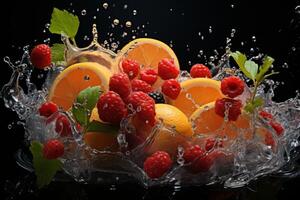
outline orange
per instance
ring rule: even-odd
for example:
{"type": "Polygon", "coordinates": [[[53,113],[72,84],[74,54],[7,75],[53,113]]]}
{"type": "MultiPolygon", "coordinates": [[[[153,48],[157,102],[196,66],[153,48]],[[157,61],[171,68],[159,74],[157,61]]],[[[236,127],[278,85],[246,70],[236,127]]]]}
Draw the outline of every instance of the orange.
{"type": "MultiPolygon", "coordinates": [[[[98,150],[107,150],[116,151],[118,150],[118,146],[117,137],[118,133],[116,132],[87,132],[86,134],[85,132],[84,139],[85,143],[91,147],[98,150]]],[[[92,112],[90,119],[90,121],[98,121],[102,123],[100,119],[99,120],[98,111],[96,107],[95,107],[92,112]]]]}
{"type": "Polygon", "coordinates": [[[85,62],[83,63],[78,63],[70,66],[61,72],[54,81],[50,90],[48,100],[53,102],[66,111],[71,108],[73,103],[77,96],[80,91],[89,87],[100,85],[104,92],[108,90],[109,79],[111,75],[110,70],[103,66],[94,62],[85,62]]]}
{"type": "Polygon", "coordinates": [[[188,117],[199,107],[205,104],[216,100],[223,97],[223,95],[220,89],[220,81],[215,80],[207,78],[193,78],[195,79],[190,79],[180,83],[182,90],[181,91],[177,98],[174,100],[169,100],[169,103],[174,106],[181,110],[188,117]]]}
{"type": "Polygon", "coordinates": [[[223,134],[227,135],[230,139],[232,139],[236,138],[241,131],[245,131],[244,132],[246,138],[251,138],[250,123],[250,118],[247,114],[242,112],[242,113],[238,118],[236,121],[229,121],[225,122],[223,117],[220,116],[215,113],[215,102],[211,102],[209,103],[204,105],[199,108],[190,116],[190,120],[192,124],[193,130],[195,135],[202,134],[210,135],[211,134],[223,134]]]}

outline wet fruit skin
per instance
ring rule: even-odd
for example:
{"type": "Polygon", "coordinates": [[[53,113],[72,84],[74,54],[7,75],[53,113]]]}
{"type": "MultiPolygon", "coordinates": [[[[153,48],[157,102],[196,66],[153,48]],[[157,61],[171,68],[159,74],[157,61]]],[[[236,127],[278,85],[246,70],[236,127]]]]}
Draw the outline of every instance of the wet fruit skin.
{"type": "Polygon", "coordinates": [[[162,86],[162,93],[166,95],[168,97],[174,100],[177,98],[180,93],[181,89],[181,87],[178,81],[174,79],[170,79],[165,81],[164,82],[162,86]]]}
{"type": "Polygon", "coordinates": [[[38,44],[40,45],[35,46],[31,52],[30,57],[30,59],[33,65],[34,66],[39,69],[43,69],[51,65],[51,49],[48,45],[44,44],[38,44]]]}
{"type": "Polygon", "coordinates": [[[225,77],[221,82],[221,90],[223,94],[231,98],[234,98],[242,94],[244,90],[244,84],[245,84],[239,77],[235,76],[225,77]]]}
{"type": "Polygon", "coordinates": [[[209,68],[202,64],[197,64],[193,65],[190,71],[190,74],[192,78],[211,78],[211,73],[209,69],[209,68]]]}
{"type": "Polygon", "coordinates": [[[55,159],[62,156],[64,153],[64,147],[63,142],[62,144],[59,140],[53,139],[46,142],[43,147],[43,154],[44,158],[49,159],[55,159]]]}
{"type": "Polygon", "coordinates": [[[53,114],[58,111],[58,106],[54,103],[50,101],[51,102],[46,102],[42,104],[38,110],[40,115],[40,116],[49,117],[53,114]]]}
{"type": "Polygon", "coordinates": [[[148,177],[152,179],[159,178],[165,174],[171,167],[172,165],[172,161],[169,154],[167,152],[161,151],[157,151],[146,159],[144,163],[144,170],[148,176],[148,177]]]}

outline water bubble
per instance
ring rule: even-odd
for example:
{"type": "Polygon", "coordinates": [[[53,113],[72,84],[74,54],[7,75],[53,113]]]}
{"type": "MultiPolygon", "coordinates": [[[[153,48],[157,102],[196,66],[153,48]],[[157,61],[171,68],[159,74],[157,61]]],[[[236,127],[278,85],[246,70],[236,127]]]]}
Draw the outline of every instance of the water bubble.
{"type": "Polygon", "coordinates": [[[118,48],[118,44],[114,42],[111,44],[111,46],[113,49],[117,49],[118,48]]]}
{"type": "Polygon", "coordinates": [[[300,14],[300,5],[297,5],[295,8],[295,10],[296,14],[300,14]]]}
{"type": "Polygon", "coordinates": [[[107,9],[108,7],[108,3],[103,3],[103,5],[102,5],[104,9],[107,9]]]}
{"type": "Polygon", "coordinates": [[[252,36],[252,41],[255,42],[256,42],[256,36],[252,36]]]}
{"type": "Polygon", "coordinates": [[[84,16],[88,13],[87,12],[84,8],[81,12],[81,15],[84,16]]]}
{"type": "Polygon", "coordinates": [[[126,21],[125,26],[129,28],[129,27],[133,26],[132,25],[131,21],[126,21]]]}
{"type": "Polygon", "coordinates": [[[118,19],[114,19],[113,22],[113,24],[117,26],[119,24],[119,20],[118,19]]]}
{"type": "Polygon", "coordinates": [[[134,16],[137,15],[137,10],[133,10],[133,14],[134,16]]]}
{"type": "Polygon", "coordinates": [[[128,7],[128,5],[126,3],[123,7],[123,9],[127,9],[128,7]]]}
{"type": "Polygon", "coordinates": [[[12,129],[12,124],[8,124],[8,128],[9,130],[12,129]]]}

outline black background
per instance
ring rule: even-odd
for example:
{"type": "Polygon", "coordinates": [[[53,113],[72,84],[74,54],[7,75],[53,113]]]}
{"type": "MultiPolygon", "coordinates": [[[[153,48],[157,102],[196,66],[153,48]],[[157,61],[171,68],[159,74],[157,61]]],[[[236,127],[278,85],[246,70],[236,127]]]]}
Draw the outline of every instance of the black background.
{"type": "MultiPolygon", "coordinates": [[[[143,37],[145,32],[151,37],[156,38],[167,43],[173,42],[173,48],[179,59],[182,69],[190,69],[189,63],[206,62],[206,59],[196,57],[201,48],[208,57],[213,54],[213,50],[217,49],[220,53],[224,52],[226,37],[230,37],[231,29],[237,29],[233,42],[232,50],[239,50],[249,54],[252,47],[258,47],[260,51],[275,58],[275,69],[281,73],[273,79],[285,83],[276,89],[276,101],[282,101],[295,96],[295,90],[299,90],[300,63],[298,59],[300,55],[300,13],[295,12],[295,8],[300,2],[295,0],[260,1],[256,0],[249,1],[225,0],[194,1],[190,0],[180,1],[159,1],[151,0],[135,1],[131,0],[127,1],[107,1],[109,8],[105,11],[102,6],[105,1],[56,1],[52,0],[42,1],[21,1],[11,0],[1,6],[1,58],[8,56],[15,60],[20,58],[22,51],[18,48],[27,45],[32,45],[43,42],[45,38],[51,37],[51,43],[59,41],[59,36],[50,36],[48,30],[44,34],[45,24],[49,23],[53,6],[62,9],[74,10],[79,17],[81,22],[80,29],[76,39],[80,46],[88,45],[88,41],[83,39],[86,34],[91,39],[91,23],[97,23],[101,42],[109,38],[106,32],[113,32],[121,47],[131,40],[132,33],[125,38],[119,37],[126,28],[111,28],[111,23],[116,17],[122,25],[127,20],[132,21],[134,27],[145,25],[144,30],[134,34],[138,37],[143,37]],[[87,14],[83,16],[79,13],[86,8],[87,14]],[[136,17],[131,13],[134,9],[138,10],[136,17]],[[289,63],[287,69],[281,66],[285,63],[289,63]],[[256,44],[251,39],[254,34],[256,38],[256,44]],[[203,41],[199,35],[198,31],[205,37],[203,41]],[[212,26],[212,34],[207,30],[212,26]],[[128,5],[127,9],[122,8],[124,4],[128,5]],[[242,47],[241,42],[246,44],[242,47]],[[72,7],[69,2],[73,2],[72,7]],[[100,12],[95,11],[99,8],[100,12]]],[[[293,194],[297,195],[297,189],[300,185],[299,178],[290,179],[268,178],[253,183],[248,187],[237,190],[223,190],[219,188],[207,187],[188,187],[172,195],[173,191],[171,188],[156,188],[146,191],[135,185],[118,185],[116,191],[111,191],[109,186],[89,185],[84,185],[73,183],[53,183],[46,190],[29,192],[28,190],[20,191],[22,187],[14,189],[18,180],[22,180],[25,185],[33,180],[32,175],[17,167],[14,161],[14,152],[22,146],[23,131],[21,127],[16,125],[16,116],[2,105],[1,101],[1,150],[0,154],[4,159],[0,164],[5,167],[1,171],[1,189],[4,188],[6,197],[25,198],[80,199],[89,198],[96,194],[97,199],[104,198],[104,195],[116,196],[137,199],[145,198],[180,199],[196,195],[200,199],[282,199],[293,194]],[[13,129],[8,129],[8,124],[13,124],[13,129]]],[[[0,60],[1,66],[1,72],[0,87],[9,80],[11,72],[4,62],[0,60]]]]}

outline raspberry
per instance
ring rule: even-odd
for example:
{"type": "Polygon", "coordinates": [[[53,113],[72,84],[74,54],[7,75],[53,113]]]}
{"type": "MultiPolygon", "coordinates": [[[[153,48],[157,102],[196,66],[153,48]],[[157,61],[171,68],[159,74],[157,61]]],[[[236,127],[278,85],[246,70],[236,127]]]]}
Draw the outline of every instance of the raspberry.
{"type": "Polygon", "coordinates": [[[220,99],[216,100],[215,105],[215,113],[222,117],[225,117],[225,111],[229,112],[228,113],[228,120],[231,121],[236,121],[241,113],[241,110],[242,104],[240,100],[231,99],[225,98],[220,99]]]}
{"type": "Polygon", "coordinates": [[[100,119],[104,121],[104,122],[108,122],[114,124],[119,125],[120,121],[127,115],[127,110],[125,104],[121,98],[120,95],[115,92],[111,91],[110,91],[106,93],[100,96],[100,97],[97,104],[98,112],[100,119]]]}
{"type": "Polygon", "coordinates": [[[272,120],[273,119],[273,115],[267,112],[262,110],[262,111],[259,112],[259,115],[263,118],[268,120],[272,120]]]}
{"type": "Polygon", "coordinates": [[[156,178],[160,178],[162,176],[170,169],[172,165],[172,161],[169,154],[167,152],[161,151],[157,151],[146,159],[144,163],[144,170],[148,176],[148,177],[152,179],[156,178]]]}
{"type": "Polygon", "coordinates": [[[155,70],[151,69],[149,69],[141,71],[140,75],[140,79],[146,82],[151,85],[152,85],[156,82],[157,78],[157,72],[155,70]]]}
{"type": "Polygon", "coordinates": [[[179,83],[174,79],[170,79],[165,81],[164,82],[162,86],[162,92],[167,96],[172,99],[176,99],[180,93],[181,89],[181,87],[179,83]]]}
{"type": "Polygon", "coordinates": [[[152,126],[155,124],[155,114],[156,116],[155,109],[155,103],[153,99],[145,93],[140,91],[136,92],[132,92],[128,97],[126,100],[127,105],[131,105],[132,107],[136,112],[138,117],[144,121],[146,123],[147,123],[152,126]]]}
{"type": "Polygon", "coordinates": [[[43,69],[51,64],[51,49],[48,45],[44,44],[40,44],[36,46],[35,46],[31,52],[30,57],[30,59],[33,65],[34,66],[39,69],[43,69]]]}
{"type": "Polygon", "coordinates": [[[217,142],[215,138],[209,138],[206,140],[205,149],[207,151],[209,151],[215,147],[223,147],[223,141],[220,140],[218,141],[217,142]]]}
{"type": "Polygon", "coordinates": [[[59,140],[53,139],[46,142],[43,147],[43,157],[47,159],[55,159],[62,156],[64,153],[64,147],[63,142],[62,144],[59,140]]]}
{"type": "Polygon", "coordinates": [[[185,151],[183,157],[186,163],[190,163],[192,164],[188,166],[188,168],[193,173],[204,172],[208,171],[213,164],[215,159],[219,156],[219,155],[220,154],[215,151],[208,154],[205,154],[204,150],[200,147],[197,145],[193,145],[195,146],[188,147],[185,151]]]}
{"type": "Polygon", "coordinates": [[[278,136],[281,136],[283,134],[284,130],[284,129],[281,125],[280,123],[273,121],[272,121],[269,123],[270,125],[275,131],[278,136]]]}
{"type": "Polygon", "coordinates": [[[52,102],[46,102],[42,104],[38,110],[40,115],[41,116],[48,117],[52,115],[54,113],[58,111],[58,108],[56,104],[52,102]]]}
{"type": "Polygon", "coordinates": [[[150,93],[152,90],[151,85],[150,85],[144,81],[142,80],[135,79],[131,81],[132,92],[133,91],[141,91],[146,93],[150,93]]]}
{"type": "Polygon", "coordinates": [[[190,74],[192,78],[199,78],[204,77],[211,78],[211,73],[209,69],[209,68],[202,64],[197,64],[193,65],[190,71],[190,74]]]}
{"type": "Polygon", "coordinates": [[[57,117],[55,125],[55,131],[63,137],[67,136],[71,136],[72,135],[72,131],[70,122],[66,116],[62,114],[61,114],[57,117]]]}
{"type": "Polygon", "coordinates": [[[140,69],[140,66],[137,61],[129,59],[124,59],[126,60],[123,60],[121,65],[124,73],[126,73],[131,80],[135,78],[138,74],[140,69]]]}
{"type": "Polygon", "coordinates": [[[110,90],[115,92],[119,94],[122,98],[123,99],[127,97],[130,94],[131,90],[131,85],[130,81],[128,77],[125,73],[119,73],[115,74],[110,78],[109,87],[110,90]]]}
{"type": "Polygon", "coordinates": [[[161,94],[163,93],[157,92],[152,92],[148,94],[155,102],[157,104],[161,103],[165,103],[165,100],[163,95],[161,94]]]}
{"type": "Polygon", "coordinates": [[[158,74],[163,80],[174,79],[179,75],[179,71],[177,67],[175,65],[173,60],[171,59],[163,58],[158,64],[158,74]]]}
{"type": "Polygon", "coordinates": [[[224,95],[226,95],[231,98],[234,98],[239,95],[243,93],[244,89],[244,82],[239,78],[235,76],[225,77],[221,82],[221,90],[224,95]]]}

